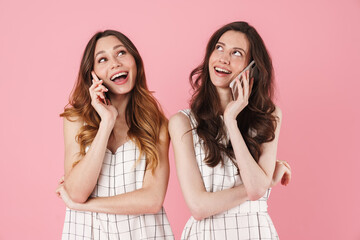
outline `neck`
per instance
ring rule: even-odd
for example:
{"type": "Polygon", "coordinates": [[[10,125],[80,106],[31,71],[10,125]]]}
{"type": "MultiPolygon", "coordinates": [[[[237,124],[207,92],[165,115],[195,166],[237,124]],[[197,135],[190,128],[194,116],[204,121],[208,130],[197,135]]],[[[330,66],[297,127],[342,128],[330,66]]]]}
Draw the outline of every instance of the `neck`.
{"type": "Polygon", "coordinates": [[[110,94],[109,95],[111,102],[111,104],[117,109],[118,113],[116,120],[110,139],[111,140],[115,142],[124,142],[126,138],[129,127],[127,122],[126,121],[126,108],[130,98],[130,94],[126,94],[122,95],[118,94],[114,95],[110,94]]]}
{"type": "Polygon", "coordinates": [[[227,105],[232,101],[232,97],[230,88],[217,88],[217,90],[220,100],[221,108],[222,112],[224,112],[227,105]]]}
{"type": "Polygon", "coordinates": [[[109,94],[110,100],[111,100],[111,104],[117,109],[118,113],[117,121],[119,120],[121,121],[126,119],[125,116],[125,114],[126,108],[130,98],[130,94],[126,94],[122,95],[118,94],[109,94]]]}

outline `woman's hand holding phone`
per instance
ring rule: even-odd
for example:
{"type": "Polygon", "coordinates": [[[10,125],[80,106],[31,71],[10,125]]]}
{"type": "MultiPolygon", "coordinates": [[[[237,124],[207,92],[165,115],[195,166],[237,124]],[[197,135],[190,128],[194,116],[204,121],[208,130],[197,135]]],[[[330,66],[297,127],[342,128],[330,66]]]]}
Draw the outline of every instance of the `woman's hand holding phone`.
{"type": "Polygon", "coordinates": [[[114,123],[118,114],[117,110],[116,109],[106,97],[105,94],[108,90],[103,84],[103,81],[98,78],[94,72],[93,70],[91,73],[93,78],[91,87],[89,89],[90,95],[92,100],[91,103],[94,108],[100,116],[102,120],[109,121],[113,122],[114,123]]]}
{"type": "Polygon", "coordinates": [[[248,101],[250,96],[253,84],[254,79],[249,79],[249,70],[247,70],[241,73],[240,77],[236,77],[235,80],[235,87],[238,89],[234,92],[237,92],[237,98],[230,102],[227,106],[224,112],[224,119],[226,126],[228,121],[235,120],[239,113],[248,105],[248,101]]]}

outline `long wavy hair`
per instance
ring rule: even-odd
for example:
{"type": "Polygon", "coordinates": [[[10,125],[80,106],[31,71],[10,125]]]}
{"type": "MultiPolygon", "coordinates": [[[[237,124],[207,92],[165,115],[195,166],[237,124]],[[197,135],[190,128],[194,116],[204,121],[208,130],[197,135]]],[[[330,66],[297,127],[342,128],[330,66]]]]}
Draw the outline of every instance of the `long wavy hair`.
{"type": "Polygon", "coordinates": [[[254,81],[252,91],[247,106],[240,113],[237,117],[237,124],[248,148],[255,161],[258,161],[262,151],[260,144],[271,141],[275,138],[275,131],[277,123],[277,118],[272,114],[275,110],[275,106],[272,100],[274,91],[273,70],[272,62],[268,52],[262,39],[255,29],[246,22],[232,22],[218,29],[211,37],[207,45],[205,56],[202,63],[191,72],[190,77],[190,82],[194,92],[190,102],[191,110],[197,122],[196,130],[204,145],[206,156],[204,162],[211,167],[215,167],[219,162],[223,163],[224,154],[234,160],[234,152],[231,143],[224,143],[223,139],[227,139],[223,121],[221,115],[223,114],[220,103],[220,99],[215,86],[211,83],[209,72],[209,59],[220,37],[226,32],[231,30],[241,32],[245,34],[250,44],[250,61],[255,60],[259,73],[254,81]]]}
{"type": "MultiPolygon", "coordinates": [[[[90,40],[87,45],[83,54],[77,80],[70,96],[69,103],[65,106],[64,111],[60,116],[66,118],[70,121],[79,120],[83,121],[84,125],[80,129],[76,137],[76,141],[80,144],[80,155],[84,156],[86,147],[90,145],[94,139],[97,133],[101,119],[97,112],[92,106],[89,91],[92,81],[91,71],[93,70],[94,62],[94,54],[97,41],[101,38],[109,36],[115,36],[122,42],[128,51],[135,59],[137,70],[135,85],[130,94],[130,98],[125,111],[126,117],[126,121],[129,127],[127,134],[136,144],[140,151],[139,159],[144,154],[146,155],[147,167],[153,171],[157,167],[159,160],[159,156],[156,144],[159,142],[160,127],[165,126],[167,130],[167,120],[159,104],[147,87],[143,61],[138,51],[133,43],[123,34],[117,31],[110,30],[96,33],[90,40]]],[[[73,166],[74,166],[80,161],[76,161],[73,166]]]]}

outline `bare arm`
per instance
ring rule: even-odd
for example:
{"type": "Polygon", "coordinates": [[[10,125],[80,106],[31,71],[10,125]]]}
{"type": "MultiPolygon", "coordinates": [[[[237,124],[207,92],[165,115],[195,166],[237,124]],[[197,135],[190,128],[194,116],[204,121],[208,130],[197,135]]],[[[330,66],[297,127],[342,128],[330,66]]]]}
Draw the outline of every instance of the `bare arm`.
{"type": "Polygon", "coordinates": [[[262,153],[257,162],[255,161],[246,145],[244,140],[237,125],[237,121],[236,119],[239,113],[247,106],[252,86],[253,79],[249,80],[249,72],[243,73],[243,86],[238,79],[237,79],[239,94],[238,99],[229,103],[224,112],[224,121],[229,133],[237,163],[240,170],[240,174],[250,200],[256,200],[262,197],[271,184],[275,167],[276,159],[277,147],[282,116],[281,111],[278,107],[273,114],[278,118],[277,126],[275,130],[275,138],[270,142],[262,144],[262,153]]]}
{"type": "Polygon", "coordinates": [[[83,122],[77,121],[72,122],[64,118],[64,129],[65,151],[65,177],[64,186],[71,199],[76,202],[85,202],[89,197],[95,186],[100,173],[106,149],[107,144],[112,128],[111,126],[101,123],[98,131],[89,149],[84,157],[79,158],[80,147],[75,138],[83,122]],[[78,161],[79,160],[81,161],[73,167],[74,162],[78,161]]]}
{"type": "Polygon", "coordinates": [[[101,99],[105,96],[102,94],[108,90],[102,85],[102,81],[98,80],[95,75],[93,75],[94,79],[93,83],[89,90],[92,101],[92,105],[100,116],[101,120],[98,131],[90,147],[85,156],[80,158],[79,154],[80,150],[80,145],[76,141],[76,136],[84,123],[78,119],[71,119],[72,121],[64,118],[64,130],[65,152],[65,177],[64,186],[70,197],[73,201],[81,203],[86,201],[95,187],[102,165],[109,137],[113,128],[118,113],[114,106],[104,104],[101,99]],[[78,161],[79,159],[81,161],[73,167],[74,162],[78,161]]]}
{"type": "Polygon", "coordinates": [[[169,130],[174,150],[177,173],[181,188],[186,202],[193,217],[198,220],[223,212],[236,206],[244,202],[248,199],[244,185],[239,186],[221,191],[215,192],[207,192],[204,186],[202,178],[196,160],[194,150],[192,134],[189,120],[183,113],[177,113],[170,119],[169,126],[169,130]]]}
{"type": "Polygon", "coordinates": [[[254,160],[249,150],[246,145],[244,140],[237,125],[236,120],[227,123],[228,130],[240,172],[241,177],[244,184],[247,192],[249,196],[250,200],[256,200],[262,197],[270,186],[272,182],[273,175],[275,167],[277,148],[280,129],[281,119],[281,111],[277,108],[275,113],[279,118],[275,132],[275,138],[270,142],[262,144],[262,153],[259,159],[258,163],[254,160]]]}
{"type": "Polygon", "coordinates": [[[168,150],[169,146],[169,138],[166,127],[163,127],[160,136],[160,140],[158,144],[159,156],[159,163],[153,174],[151,170],[146,170],[144,178],[143,187],[135,191],[110,197],[100,197],[92,198],[82,204],[73,202],[67,195],[67,192],[61,186],[58,188],[58,192],[61,196],[68,207],[72,209],[84,211],[98,212],[116,214],[127,214],[125,215],[133,214],[156,213],[161,209],[165,196],[167,188],[169,176],[168,150]]]}

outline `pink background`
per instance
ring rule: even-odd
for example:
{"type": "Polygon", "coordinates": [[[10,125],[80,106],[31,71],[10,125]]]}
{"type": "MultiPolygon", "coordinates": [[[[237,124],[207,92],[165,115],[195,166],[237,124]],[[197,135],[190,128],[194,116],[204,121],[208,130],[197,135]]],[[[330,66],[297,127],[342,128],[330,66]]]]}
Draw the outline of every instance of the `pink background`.
{"type": "MultiPolygon", "coordinates": [[[[360,87],[360,0],[332,1],[238,1],[139,1],[51,1],[47,0],[21,1],[10,1],[0,0],[0,71],[0,102],[1,106],[0,129],[0,239],[60,239],[66,206],[54,194],[57,183],[63,172],[63,150],[62,119],[57,115],[62,112],[74,83],[85,44],[96,31],[111,28],[118,30],[129,36],[138,48],[144,60],[149,84],[168,116],[187,106],[190,87],[188,80],[189,73],[202,59],[206,43],[212,33],[222,25],[234,20],[245,20],[255,26],[264,40],[272,56],[276,73],[277,89],[277,103],[283,111],[283,120],[278,153],[279,158],[290,162],[293,169],[293,180],[288,187],[277,186],[273,191],[269,203],[269,211],[281,239],[360,239],[359,221],[360,211],[359,171],[360,167],[359,155],[360,113],[357,97],[360,87]]],[[[175,172],[172,148],[170,153],[171,175],[165,205],[176,239],[180,236],[183,227],[189,216],[189,211],[184,203],[175,172]]]]}

